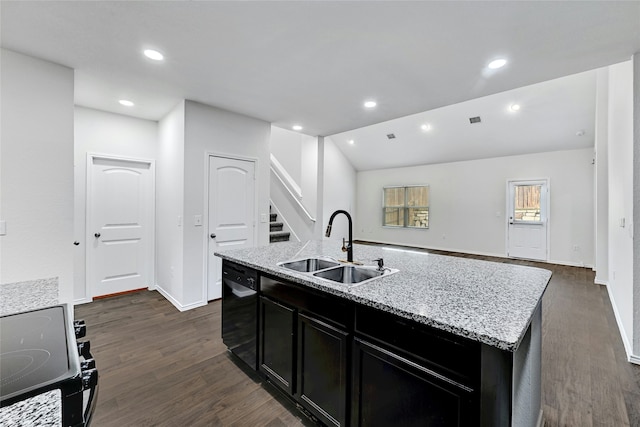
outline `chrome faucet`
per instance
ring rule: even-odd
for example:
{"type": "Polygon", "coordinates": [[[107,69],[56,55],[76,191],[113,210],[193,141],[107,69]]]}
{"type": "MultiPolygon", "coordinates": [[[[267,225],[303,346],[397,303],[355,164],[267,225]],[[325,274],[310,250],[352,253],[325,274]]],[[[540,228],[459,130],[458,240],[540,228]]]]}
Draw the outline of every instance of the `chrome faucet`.
{"type": "MultiPolygon", "coordinates": [[[[353,262],[353,249],[352,226],[352,220],[351,216],[347,211],[343,210],[336,210],[331,216],[329,220],[328,227],[327,225],[325,236],[330,237],[332,226],[333,221],[336,215],[341,213],[345,215],[348,219],[349,233],[349,241],[346,247],[347,257],[347,262],[353,262]]],[[[343,250],[345,250],[344,238],[343,240],[343,250]]]]}

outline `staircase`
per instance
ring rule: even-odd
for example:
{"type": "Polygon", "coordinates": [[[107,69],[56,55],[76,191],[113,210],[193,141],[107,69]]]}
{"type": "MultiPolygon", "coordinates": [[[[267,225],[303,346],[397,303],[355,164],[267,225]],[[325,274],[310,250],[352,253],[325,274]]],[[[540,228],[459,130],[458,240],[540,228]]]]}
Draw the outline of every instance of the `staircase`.
{"type": "Polygon", "coordinates": [[[277,214],[273,213],[270,213],[270,243],[286,241],[290,241],[290,232],[286,231],[283,231],[283,223],[277,221],[277,214]]]}

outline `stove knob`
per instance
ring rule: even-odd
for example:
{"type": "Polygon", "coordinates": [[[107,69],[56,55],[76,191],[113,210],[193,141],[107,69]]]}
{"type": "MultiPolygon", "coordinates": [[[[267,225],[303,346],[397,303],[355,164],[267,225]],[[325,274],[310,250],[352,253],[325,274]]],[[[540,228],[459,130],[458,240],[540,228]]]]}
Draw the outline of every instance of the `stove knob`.
{"type": "Polygon", "coordinates": [[[76,339],[82,338],[86,336],[86,325],[84,320],[77,320],[75,321],[74,322],[74,327],[75,335],[76,339]]]}
{"type": "Polygon", "coordinates": [[[95,369],[96,368],[96,364],[94,359],[92,358],[90,359],[88,359],[81,362],[81,369],[83,372],[91,369],[95,369]]]}
{"type": "Polygon", "coordinates": [[[85,390],[94,388],[97,384],[98,378],[98,373],[97,369],[91,369],[86,371],[85,370],[82,374],[82,378],[83,388],[85,390]]]}
{"type": "Polygon", "coordinates": [[[89,359],[91,358],[90,349],[90,341],[86,340],[88,341],[82,341],[77,343],[78,352],[80,356],[84,357],[85,359],[89,359]]]}

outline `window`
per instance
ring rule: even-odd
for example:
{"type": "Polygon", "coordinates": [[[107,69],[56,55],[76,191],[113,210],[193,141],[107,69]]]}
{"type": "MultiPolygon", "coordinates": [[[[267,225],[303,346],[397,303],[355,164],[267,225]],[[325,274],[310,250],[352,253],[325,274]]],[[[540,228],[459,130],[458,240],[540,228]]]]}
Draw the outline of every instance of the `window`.
{"type": "Polygon", "coordinates": [[[429,224],[429,186],[421,185],[423,186],[392,186],[383,188],[383,226],[395,227],[428,228],[429,224]]]}
{"type": "Polygon", "coordinates": [[[540,214],[541,210],[540,198],[542,185],[534,185],[514,185],[514,210],[513,217],[516,221],[529,222],[540,222],[541,218],[540,214]]]}

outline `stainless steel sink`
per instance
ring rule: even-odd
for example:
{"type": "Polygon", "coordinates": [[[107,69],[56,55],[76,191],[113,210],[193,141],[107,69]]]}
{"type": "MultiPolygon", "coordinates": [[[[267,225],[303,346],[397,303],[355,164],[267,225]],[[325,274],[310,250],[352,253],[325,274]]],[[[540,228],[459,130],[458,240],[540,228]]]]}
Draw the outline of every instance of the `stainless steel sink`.
{"type": "Polygon", "coordinates": [[[308,258],[304,259],[282,262],[276,264],[281,267],[300,272],[308,273],[326,269],[333,267],[339,266],[338,262],[332,260],[321,258],[308,258]]]}
{"type": "Polygon", "coordinates": [[[342,266],[332,268],[314,273],[313,275],[316,277],[348,285],[359,284],[375,279],[382,276],[392,274],[399,270],[385,268],[383,271],[371,266],[342,265],[342,266]]]}

